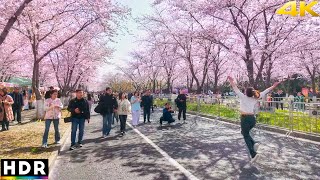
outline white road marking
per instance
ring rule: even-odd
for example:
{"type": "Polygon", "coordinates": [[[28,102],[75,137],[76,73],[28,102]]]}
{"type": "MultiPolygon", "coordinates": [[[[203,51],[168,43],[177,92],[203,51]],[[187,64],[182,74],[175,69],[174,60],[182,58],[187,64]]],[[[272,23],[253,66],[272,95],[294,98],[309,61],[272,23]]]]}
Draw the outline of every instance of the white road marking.
{"type": "Polygon", "coordinates": [[[183,174],[191,180],[200,180],[196,177],[175,160],[169,156],[166,152],[156,145],[156,144],[143,134],[137,129],[132,127],[132,126],[128,121],[127,124],[129,126],[139,135],[149,144],[154,148],[166,159],[175,167],[180,170],[183,174]]]}

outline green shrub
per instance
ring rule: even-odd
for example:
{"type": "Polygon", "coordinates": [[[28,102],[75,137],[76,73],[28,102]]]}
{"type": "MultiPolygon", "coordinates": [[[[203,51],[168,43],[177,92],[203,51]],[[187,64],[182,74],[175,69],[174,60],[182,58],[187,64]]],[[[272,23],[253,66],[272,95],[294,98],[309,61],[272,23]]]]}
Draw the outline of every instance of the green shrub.
{"type": "MultiPolygon", "coordinates": [[[[310,117],[307,112],[292,112],[292,114],[287,110],[277,110],[273,113],[269,112],[260,112],[257,118],[257,122],[263,124],[280,127],[282,128],[291,129],[292,125],[293,130],[304,131],[302,132],[320,133],[320,117],[316,118],[317,117],[310,117]],[[292,116],[292,118],[289,117],[292,116]]],[[[220,117],[225,118],[236,121],[240,121],[240,114],[238,110],[224,105],[212,104],[202,104],[198,107],[197,103],[188,103],[187,106],[188,111],[200,112],[201,113],[220,117]]]]}

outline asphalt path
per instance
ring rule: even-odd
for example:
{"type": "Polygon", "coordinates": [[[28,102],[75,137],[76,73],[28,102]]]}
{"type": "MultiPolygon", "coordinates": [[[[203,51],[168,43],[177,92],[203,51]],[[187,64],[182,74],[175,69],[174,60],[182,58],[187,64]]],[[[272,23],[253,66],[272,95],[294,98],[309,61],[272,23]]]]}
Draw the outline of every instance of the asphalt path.
{"type": "MultiPolygon", "coordinates": [[[[177,121],[174,125],[159,127],[160,109],[151,115],[152,123],[148,124],[141,124],[135,129],[128,125],[127,134],[123,137],[119,137],[119,126],[115,125],[109,137],[105,139],[101,138],[102,116],[93,116],[90,123],[86,125],[84,147],[69,152],[70,141],[69,137],[52,170],[49,178],[55,180],[67,180],[71,179],[80,180],[150,180],[157,179],[161,180],[172,179],[247,179],[320,179],[320,147],[319,143],[292,138],[279,134],[262,131],[256,129],[253,133],[254,139],[260,142],[259,157],[256,163],[251,164],[244,143],[239,126],[188,114],[186,124],[177,121]]],[[[129,117],[128,124],[131,122],[129,117]]]]}

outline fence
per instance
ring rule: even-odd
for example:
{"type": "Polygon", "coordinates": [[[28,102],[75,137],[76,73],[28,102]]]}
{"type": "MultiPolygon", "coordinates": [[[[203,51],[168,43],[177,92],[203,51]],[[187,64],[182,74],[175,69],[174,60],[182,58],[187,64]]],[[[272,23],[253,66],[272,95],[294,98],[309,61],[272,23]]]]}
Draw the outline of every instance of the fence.
{"type": "MultiPolygon", "coordinates": [[[[316,99],[308,100],[308,102],[298,102],[291,98],[280,98],[278,99],[274,98],[267,100],[262,100],[257,104],[256,111],[257,122],[260,124],[279,127],[286,129],[288,132],[293,131],[298,131],[312,133],[320,135],[320,99],[316,99]]],[[[228,119],[234,121],[240,121],[239,102],[238,98],[234,97],[225,97],[221,98],[206,96],[189,96],[187,104],[189,111],[193,111],[202,114],[210,115],[215,117],[228,119]]],[[[159,98],[154,101],[157,106],[162,106],[168,101],[172,104],[174,104],[174,100],[169,98],[159,98]]]]}

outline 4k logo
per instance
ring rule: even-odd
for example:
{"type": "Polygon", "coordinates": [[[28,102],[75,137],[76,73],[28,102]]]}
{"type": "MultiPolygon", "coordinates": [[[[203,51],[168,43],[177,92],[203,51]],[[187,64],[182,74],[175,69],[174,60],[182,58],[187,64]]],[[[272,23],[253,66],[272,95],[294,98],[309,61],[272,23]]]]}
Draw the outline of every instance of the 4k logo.
{"type": "Polygon", "coordinates": [[[318,1],[313,1],[308,4],[304,1],[300,1],[300,9],[301,10],[297,9],[297,2],[295,1],[290,1],[285,4],[275,12],[278,14],[283,15],[290,15],[295,17],[296,16],[299,14],[302,17],[306,15],[306,12],[310,14],[314,17],[318,17],[320,15],[315,12],[315,11],[311,8],[318,4],[318,1]],[[291,8],[290,9],[290,10],[287,9],[291,8]]]}

